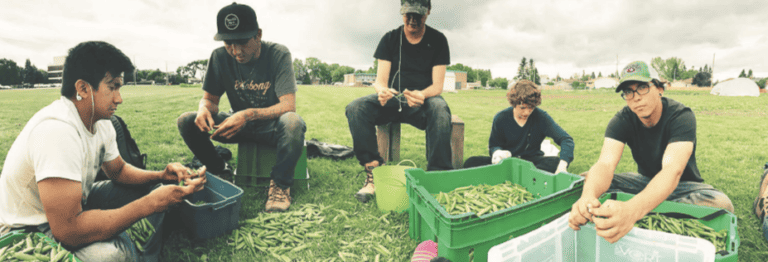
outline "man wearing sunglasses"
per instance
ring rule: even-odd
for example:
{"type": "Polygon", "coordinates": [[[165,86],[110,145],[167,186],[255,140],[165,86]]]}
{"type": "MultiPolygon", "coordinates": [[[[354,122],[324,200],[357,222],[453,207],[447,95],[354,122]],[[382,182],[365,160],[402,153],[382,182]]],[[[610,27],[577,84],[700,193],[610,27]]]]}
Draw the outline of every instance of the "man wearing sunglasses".
{"type": "Polygon", "coordinates": [[[254,10],[250,6],[233,3],[221,9],[216,17],[218,33],[214,36],[214,40],[224,41],[224,46],[214,50],[210,57],[202,88],[204,92],[197,111],[184,113],[176,120],[182,137],[190,149],[212,173],[230,179],[231,171],[226,163],[216,152],[211,139],[224,143],[253,142],[277,147],[276,163],[271,172],[271,181],[265,211],[286,211],[291,204],[290,189],[293,183],[294,170],[302,152],[306,127],[305,122],[296,112],[295,100],[296,84],[290,51],[283,45],[262,40],[262,31],[259,27],[254,10]],[[221,96],[226,93],[232,109],[230,113],[220,111],[218,106],[221,96]]]}
{"type": "Polygon", "coordinates": [[[385,162],[378,152],[375,126],[393,122],[404,122],[426,132],[427,170],[445,170],[452,169],[450,140],[452,127],[450,110],[446,102],[440,95],[442,91],[446,68],[450,63],[450,56],[446,36],[425,24],[431,9],[431,0],[401,0],[401,13],[404,25],[385,34],[382,38],[374,54],[378,62],[377,76],[374,86],[376,93],[359,98],[351,102],[345,109],[353,141],[354,152],[360,164],[364,166],[367,177],[363,187],[355,196],[360,202],[367,202],[374,194],[373,175],[372,170],[385,162]]]}
{"type": "Polygon", "coordinates": [[[579,200],[573,204],[569,219],[569,227],[577,230],[588,221],[594,222],[597,230],[597,234],[613,244],[632,229],[636,221],[642,218],[665,200],[683,203],[720,208],[735,212],[731,200],[723,193],[704,183],[696,164],[696,120],[692,110],[679,102],[663,96],[665,83],[660,81],[657,73],[648,63],[637,61],[629,64],[622,70],[620,83],[616,90],[628,104],[610,120],[606,130],[604,142],[599,159],[587,173],[583,192],[579,200]],[[613,174],[623,153],[625,144],[629,146],[638,168],[637,172],[613,174]],[[601,204],[598,200],[602,193],[623,192],[636,195],[627,202],[608,200],[601,204]]]}

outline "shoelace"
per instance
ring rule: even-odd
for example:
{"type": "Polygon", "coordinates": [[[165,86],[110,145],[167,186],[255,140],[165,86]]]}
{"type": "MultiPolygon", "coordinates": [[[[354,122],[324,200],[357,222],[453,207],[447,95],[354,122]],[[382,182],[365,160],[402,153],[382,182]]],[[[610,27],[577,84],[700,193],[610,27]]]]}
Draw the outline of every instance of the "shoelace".
{"type": "Polygon", "coordinates": [[[275,187],[272,195],[269,196],[269,199],[275,201],[281,201],[287,199],[287,197],[286,190],[284,190],[276,186],[275,187]]]}
{"type": "Polygon", "coordinates": [[[764,197],[759,200],[758,205],[759,209],[763,212],[757,214],[760,219],[764,221],[765,217],[768,213],[768,205],[766,205],[768,202],[768,197],[764,197]]]}

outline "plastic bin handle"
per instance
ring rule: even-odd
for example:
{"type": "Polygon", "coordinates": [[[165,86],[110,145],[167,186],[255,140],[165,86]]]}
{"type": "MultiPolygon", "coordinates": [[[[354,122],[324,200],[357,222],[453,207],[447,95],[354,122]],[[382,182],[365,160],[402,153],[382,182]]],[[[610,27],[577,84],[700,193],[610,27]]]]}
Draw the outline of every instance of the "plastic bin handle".
{"type": "Polygon", "coordinates": [[[233,204],[237,202],[236,199],[234,200],[229,202],[223,205],[217,207],[213,207],[213,210],[216,211],[224,208],[233,204]]]}

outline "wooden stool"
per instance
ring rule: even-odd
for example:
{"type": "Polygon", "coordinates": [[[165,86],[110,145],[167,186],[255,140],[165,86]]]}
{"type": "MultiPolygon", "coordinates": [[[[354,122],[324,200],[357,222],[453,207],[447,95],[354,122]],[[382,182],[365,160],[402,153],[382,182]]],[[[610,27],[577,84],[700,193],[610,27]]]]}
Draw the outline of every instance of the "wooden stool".
{"type": "MultiPolygon", "coordinates": [[[[401,124],[397,122],[377,126],[377,137],[379,154],[382,156],[385,162],[396,162],[400,160],[400,140],[401,124]]],[[[451,136],[452,164],[455,169],[461,168],[463,164],[464,136],[464,122],[458,115],[452,115],[451,120],[452,131],[451,136]]]]}

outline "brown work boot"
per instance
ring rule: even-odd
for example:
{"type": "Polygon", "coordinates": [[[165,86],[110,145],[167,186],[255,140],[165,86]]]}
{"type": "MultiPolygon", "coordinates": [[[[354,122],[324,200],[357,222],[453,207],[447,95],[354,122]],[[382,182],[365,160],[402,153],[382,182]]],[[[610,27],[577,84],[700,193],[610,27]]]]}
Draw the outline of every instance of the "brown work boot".
{"type": "Polygon", "coordinates": [[[371,199],[375,193],[375,189],[372,170],[376,167],[378,167],[378,161],[374,161],[365,165],[365,172],[367,176],[363,187],[354,195],[360,202],[365,203],[371,199]]]}
{"type": "Polygon", "coordinates": [[[275,184],[272,179],[270,182],[270,187],[268,193],[268,201],[266,202],[265,211],[268,212],[285,212],[290,207],[291,203],[290,188],[282,189],[275,184]]]}
{"type": "Polygon", "coordinates": [[[758,217],[760,224],[768,213],[768,178],[767,180],[768,173],[768,163],[766,163],[765,169],[764,173],[761,178],[758,194],[753,204],[753,208],[755,215],[758,217]]]}

